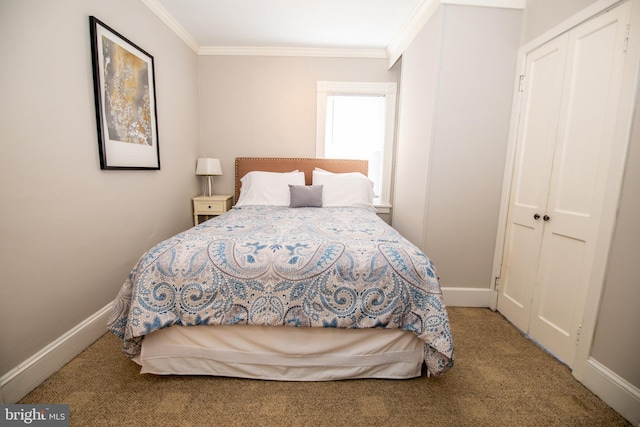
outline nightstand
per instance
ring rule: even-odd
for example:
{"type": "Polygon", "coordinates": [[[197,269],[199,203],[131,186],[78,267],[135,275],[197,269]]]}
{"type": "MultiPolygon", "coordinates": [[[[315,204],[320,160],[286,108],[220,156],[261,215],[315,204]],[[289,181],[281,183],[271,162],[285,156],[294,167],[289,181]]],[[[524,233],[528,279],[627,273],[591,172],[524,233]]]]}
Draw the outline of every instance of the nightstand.
{"type": "Polygon", "coordinates": [[[233,195],[220,195],[204,196],[193,197],[194,226],[199,224],[199,216],[206,216],[205,220],[207,220],[214,216],[220,215],[231,209],[233,195]]]}

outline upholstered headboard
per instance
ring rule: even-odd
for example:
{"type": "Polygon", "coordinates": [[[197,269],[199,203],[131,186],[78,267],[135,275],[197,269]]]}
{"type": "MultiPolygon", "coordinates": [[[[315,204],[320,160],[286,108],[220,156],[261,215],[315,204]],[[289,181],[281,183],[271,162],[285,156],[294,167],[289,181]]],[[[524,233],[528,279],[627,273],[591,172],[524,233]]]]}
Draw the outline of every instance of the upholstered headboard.
{"type": "Polygon", "coordinates": [[[250,157],[239,157],[235,159],[235,202],[239,197],[241,184],[240,179],[245,176],[248,172],[255,171],[282,172],[289,172],[297,169],[305,173],[306,184],[311,186],[312,176],[312,171],[317,167],[329,171],[338,173],[351,172],[360,172],[367,176],[368,172],[368,161],[364,160],[338,159],[312,158],[272,158],[250,157]]]}

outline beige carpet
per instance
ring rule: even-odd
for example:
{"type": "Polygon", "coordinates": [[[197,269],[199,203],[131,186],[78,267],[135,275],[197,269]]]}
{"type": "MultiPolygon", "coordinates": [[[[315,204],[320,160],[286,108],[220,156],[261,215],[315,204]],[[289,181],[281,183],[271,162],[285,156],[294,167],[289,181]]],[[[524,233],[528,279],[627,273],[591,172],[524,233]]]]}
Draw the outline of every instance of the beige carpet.
{"type": "Polygon", "coordinates": [[[438,378],[421,378],[409,380],[357,380],[311,383],[260,381],[229,378],[139,375],[139,366],[120,354],[120,343],[115,336],[107,334],[23,399],[20,403],[65,403],[70,405],[72,426],[425,426],[622,426],[630,424],[572,377],[569,369],[524,337],[499,314],[486,309],[468,308],[449,308],[456,349],[456,363],[452,370],[438,378]]]}

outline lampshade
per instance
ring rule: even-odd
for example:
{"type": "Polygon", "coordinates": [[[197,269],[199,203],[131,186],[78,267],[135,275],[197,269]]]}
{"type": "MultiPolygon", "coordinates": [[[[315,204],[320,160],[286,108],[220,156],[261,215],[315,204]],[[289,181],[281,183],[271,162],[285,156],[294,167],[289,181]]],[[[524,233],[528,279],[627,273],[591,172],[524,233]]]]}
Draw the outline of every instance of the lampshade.
{"type": "Polygon", "coordinates": [[[196,175],[210,176],[219,175],[223,175],[220,160],[212,158],[200,158],[197,160],[196,175]]]}

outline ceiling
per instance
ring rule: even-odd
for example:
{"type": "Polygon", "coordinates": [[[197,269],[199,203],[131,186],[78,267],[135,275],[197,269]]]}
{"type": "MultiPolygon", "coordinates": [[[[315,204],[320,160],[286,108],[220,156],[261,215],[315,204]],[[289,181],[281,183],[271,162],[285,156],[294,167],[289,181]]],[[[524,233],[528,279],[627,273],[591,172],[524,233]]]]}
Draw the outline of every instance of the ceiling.
{"type": "Polygon", "coordinates": [[[140,0],[151,10],[199,55],[267,55],[386,58],[390,68],[414,38],[442,4],[524,9],[527,0],[140,0]]]}
{"type": "Polygon", "coordinates": [[[419,7],[426,0],[142,0],[197,51],[225,48],[333,49],[384,51],[416,12],[419,7]]]}

